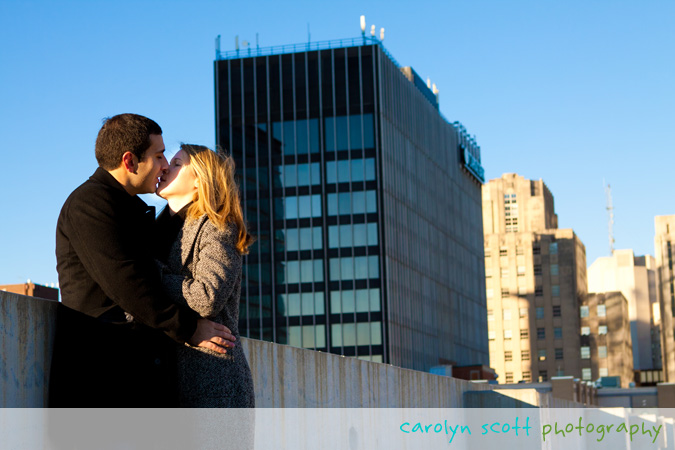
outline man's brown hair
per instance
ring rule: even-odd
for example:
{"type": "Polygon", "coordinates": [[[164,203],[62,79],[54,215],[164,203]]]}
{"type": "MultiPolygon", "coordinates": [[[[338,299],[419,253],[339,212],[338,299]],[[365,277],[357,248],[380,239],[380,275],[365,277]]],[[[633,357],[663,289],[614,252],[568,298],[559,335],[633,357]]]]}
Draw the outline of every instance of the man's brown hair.
{"type": "Polygon", "coordinates": [[[141,115],[126,113],[104,119],[103,125],[97,136],[95,148],[96,159],[100,167],[106,170],[113,170],[120,166],[123,154],[128,151],[134,154],[139,160],[143,159],[145,151],[151,146],[150,135],[162,135],[162,128],[154,121],[141,115]]]}

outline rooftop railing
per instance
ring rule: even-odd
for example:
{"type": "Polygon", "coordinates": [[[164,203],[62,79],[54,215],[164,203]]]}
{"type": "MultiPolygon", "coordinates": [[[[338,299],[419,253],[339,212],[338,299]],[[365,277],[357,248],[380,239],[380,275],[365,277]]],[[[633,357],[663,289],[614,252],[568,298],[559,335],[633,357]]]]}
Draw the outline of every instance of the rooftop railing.
{"type": "Polygon", "coordinates": [[[292,53],[352,47],[370,45],[378,45],[385,54],[395,63],[398,68],[402,67],[384,47],[381,40],[370,36],[363,36],[359,37],[321,41],[265,47],[254,47],[248,46],[242,49],[227,51],[221,51],[216,47],[216,60],[224,60],[264,56],[268,56],[292,53]]]}

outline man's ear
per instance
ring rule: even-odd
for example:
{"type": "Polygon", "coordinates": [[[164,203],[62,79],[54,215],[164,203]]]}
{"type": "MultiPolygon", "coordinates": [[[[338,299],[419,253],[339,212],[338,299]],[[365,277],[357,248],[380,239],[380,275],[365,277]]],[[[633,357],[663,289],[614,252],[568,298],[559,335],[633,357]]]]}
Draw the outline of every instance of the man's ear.
{"type": "Polygon", "coordinates": [[[138,161],[136,157],[133,153],[129,152],[125,152],[122,157],[122,165],[126,171],[136,174],[138,169],[138,161]]]}

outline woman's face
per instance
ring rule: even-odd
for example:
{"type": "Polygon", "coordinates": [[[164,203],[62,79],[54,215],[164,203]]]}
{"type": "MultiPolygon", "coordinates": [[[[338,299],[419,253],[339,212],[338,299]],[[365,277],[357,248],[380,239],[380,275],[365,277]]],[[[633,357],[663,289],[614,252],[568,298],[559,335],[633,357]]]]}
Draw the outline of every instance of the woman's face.
{"type": "Polygon", "coordinates": [[[168,170],[160,179],[156,193],[161,197],[167,200],[172,197],[182,197],[193,196],[197,191],[197,179],[193,169],[189,163],[189,158],[182,149],[171,159],[168,170]]]}

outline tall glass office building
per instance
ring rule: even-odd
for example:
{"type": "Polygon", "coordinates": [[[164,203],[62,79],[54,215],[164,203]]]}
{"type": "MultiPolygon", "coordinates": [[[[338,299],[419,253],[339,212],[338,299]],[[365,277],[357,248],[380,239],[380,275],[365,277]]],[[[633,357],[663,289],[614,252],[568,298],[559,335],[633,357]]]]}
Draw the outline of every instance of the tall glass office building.
{"type": "Polygon", "coordinates": [[[401,68],[375,38],[357,39],[216,54],[215,75],[217,145],[231,152],[236,160],[246,219],[257,241],[246,258],[240,310],[240,334],[244,336],[422,370],[441,364],[488,364],[488,352],[481,205],[482,172],[479,148],[459,123],[449,124],[438,112],[438,99],[411,68],[401,68]]]}

